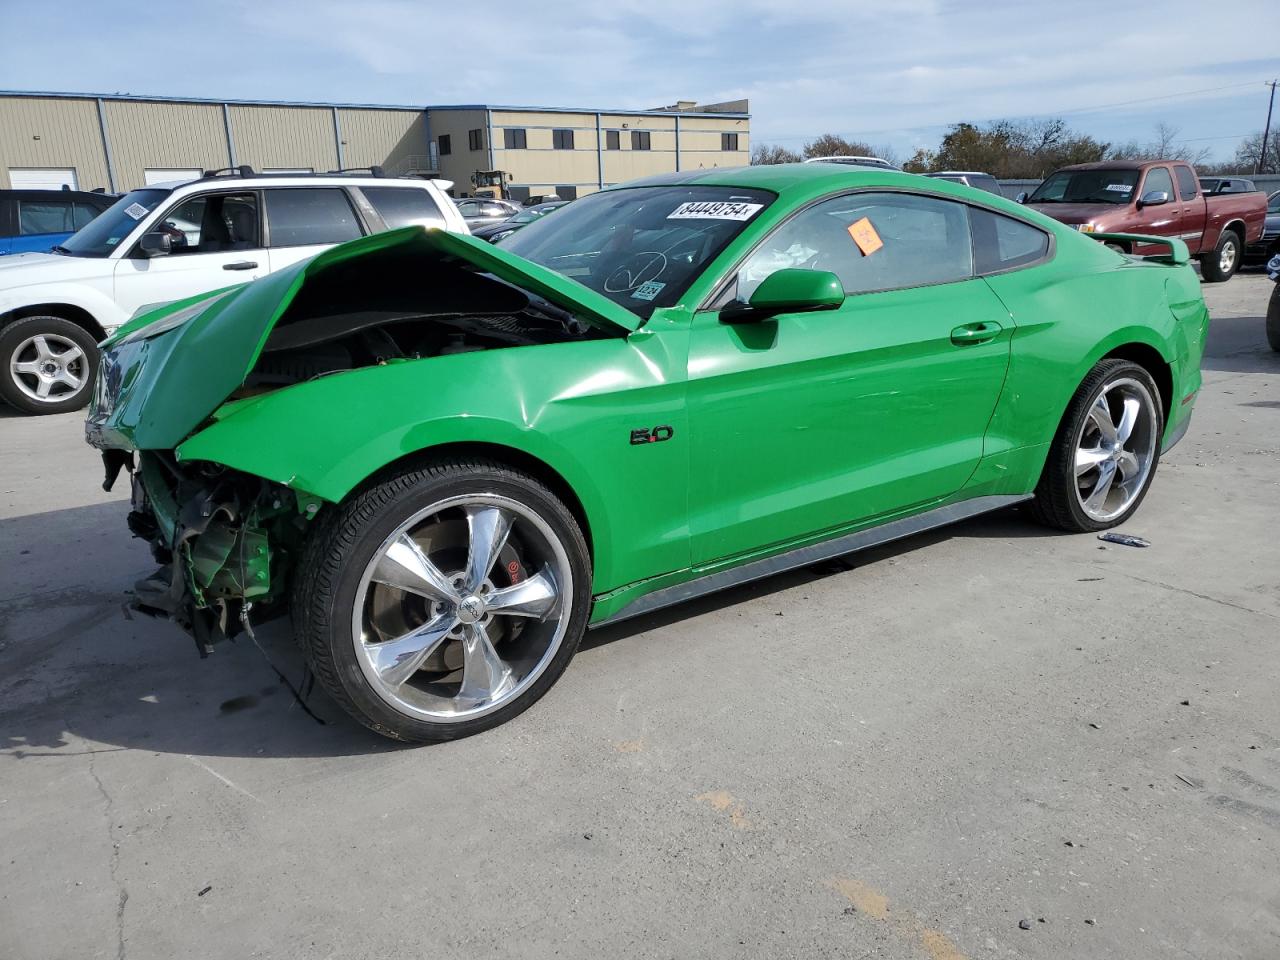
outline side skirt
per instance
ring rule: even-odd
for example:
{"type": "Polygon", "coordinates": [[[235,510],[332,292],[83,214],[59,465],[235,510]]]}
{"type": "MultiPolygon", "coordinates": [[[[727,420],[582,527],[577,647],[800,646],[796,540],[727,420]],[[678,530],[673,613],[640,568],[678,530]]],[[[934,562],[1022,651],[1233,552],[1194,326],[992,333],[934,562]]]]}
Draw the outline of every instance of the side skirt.
{"type": "Polygon", "coordinates": [[[944,505],[922,513],[867,528],[830,540],[809,545],[706,575],[641,596],[607,619],[591,624],[592,629],[639,616],[715,592],[825,560],[877,546],[1029,500],[1032,494],[983,496],[944,505]]]}

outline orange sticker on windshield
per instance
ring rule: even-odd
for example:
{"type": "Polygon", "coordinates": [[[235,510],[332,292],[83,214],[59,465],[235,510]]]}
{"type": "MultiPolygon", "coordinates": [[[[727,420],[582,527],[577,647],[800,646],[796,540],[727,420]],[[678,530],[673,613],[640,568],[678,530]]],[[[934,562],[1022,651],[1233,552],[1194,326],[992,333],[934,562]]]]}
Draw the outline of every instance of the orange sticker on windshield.
{"type": "Polygon", "coordinates": [[[877,251],[883,246],[883,242],[872,224],[868,218],[864,217],[847,227],[850,235],[861,251],[863,255],[869,255],[877,251]]]}

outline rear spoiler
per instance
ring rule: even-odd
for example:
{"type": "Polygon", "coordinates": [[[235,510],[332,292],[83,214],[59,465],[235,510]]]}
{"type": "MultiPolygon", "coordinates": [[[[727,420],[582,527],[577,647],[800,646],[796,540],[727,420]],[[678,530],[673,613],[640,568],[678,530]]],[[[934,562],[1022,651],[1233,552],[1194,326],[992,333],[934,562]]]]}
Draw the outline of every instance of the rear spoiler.
{"type": "Polygon", "coordinates": [[[1187,264],[1190,258],[1188,246],[1182,240],[1175,238],[1129,233],[1099,233],[1086,233],[1085,235],[1104,243],[1116,243],[1134,245],[1156,245],[1169,247],[1169,254],[1159,254],[1142,258],[1175,265],[1187,264]]]}

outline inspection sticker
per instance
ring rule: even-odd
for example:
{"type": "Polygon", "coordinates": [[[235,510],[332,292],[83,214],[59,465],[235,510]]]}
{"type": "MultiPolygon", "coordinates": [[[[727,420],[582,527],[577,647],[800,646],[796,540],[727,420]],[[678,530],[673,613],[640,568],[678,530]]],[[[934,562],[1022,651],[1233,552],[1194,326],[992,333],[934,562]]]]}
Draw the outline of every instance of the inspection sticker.
{"type": "Polygon", "coordinates": [[[639,299],[648,301],[652,301],[662,290],[666,284],[662,282],[652,281],[648,281],[637,287],[631,295],[632,299],[639,299]]]}
{"type": "Polygon", "coordinates": [[[124,212],[134,220],[139,220],[149,212],[147,208],[136,202],[125,208],[124,212]]]}
{"type": "Polygon", "coordinates": [[[1122,193],[1130,193],[1133,189],[1132,185],[1122,184],[1110,184],[1105,187],[1106,192],[1107,191],[1122,193]]]}
{"type": "Polygon", "coordinates": [[[883,242],[869,219],[864,217],[849,226],[847,230],[865,257],[868,256],[883,247],[883,242]]]}
{"type": "Polygon", "coordinates": [[[746,221],[763,207],[764,204],[732,201],[699,201],[681,203],[666,219],[714,219],[746,221]]]}

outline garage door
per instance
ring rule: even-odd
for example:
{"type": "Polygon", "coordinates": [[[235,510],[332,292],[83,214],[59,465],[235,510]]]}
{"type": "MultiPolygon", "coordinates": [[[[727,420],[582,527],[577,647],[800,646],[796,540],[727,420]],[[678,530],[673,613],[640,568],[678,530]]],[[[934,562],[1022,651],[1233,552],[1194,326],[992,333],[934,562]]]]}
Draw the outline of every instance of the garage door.
{"type": "Polygon", "coordinates": [[[144,170],[145,184],[149,186],[154,184],[172,181],[180,181],[198,179],[204,171],[198,168],[148,168],[144,170]]]}
{"type": "Polygon", "coordinates": [[[56,190],[61,189],[64,185],[73,190],[78,188],[75,168],[9,168],[10,185],[14,189],[45,189],[56,190]]]}

